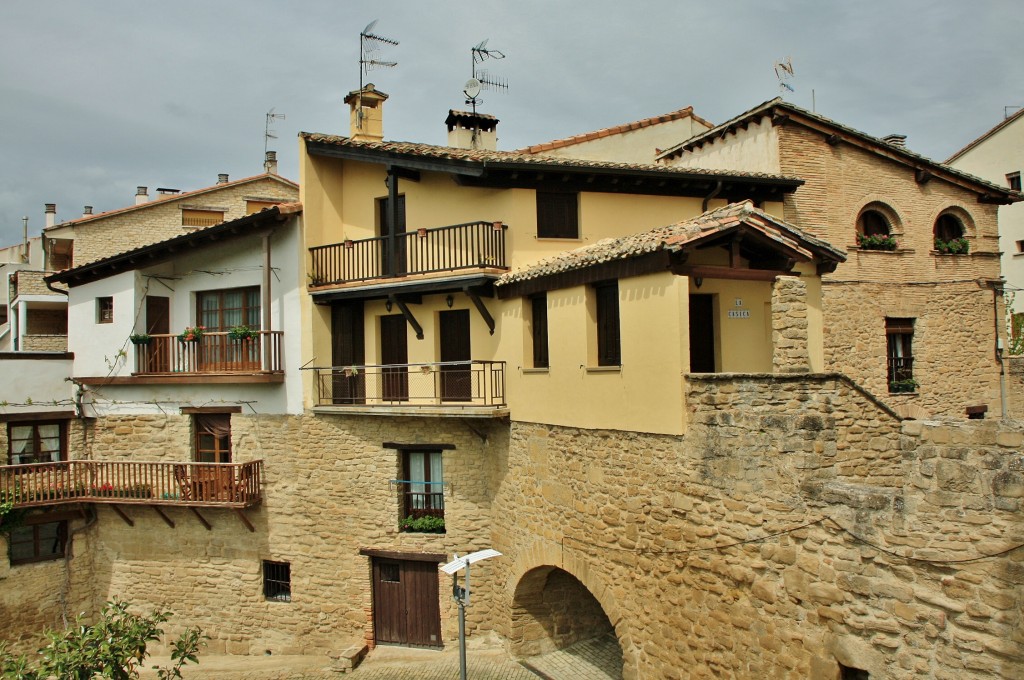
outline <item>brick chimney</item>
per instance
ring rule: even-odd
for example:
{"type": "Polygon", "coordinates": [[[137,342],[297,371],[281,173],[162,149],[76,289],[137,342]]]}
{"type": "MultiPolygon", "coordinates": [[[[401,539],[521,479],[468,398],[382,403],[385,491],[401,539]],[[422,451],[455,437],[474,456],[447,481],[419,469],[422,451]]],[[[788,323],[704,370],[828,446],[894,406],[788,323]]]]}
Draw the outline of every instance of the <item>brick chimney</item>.
{"type": "Polygon", "coordinates": [[[51,227],[55,225],[56,219],[56,203],[46,203],[45,206],[45,227],[51,227]]]}
{"type": "Polygon", "coordinates": [[[497,146],[497,139],[496,128],[499,121],[496,117],[484,114],[450,110],[445,122],[448,130],[448,146],[456,148],[473,149],[496,150],[497,146]]]}
{"type": "Polygon", "coordinates": [[[383,141],[383,102],[388,98],[387,94],[376,90],[372,83],[367,85],[361,90],[350,91],[343,101],[350,106],[350,137],[355,141],[383,141]]]}
{"type": "Polygon", "coordinates": [[[891,145],[901,148],[906,148],[906,142],[907,136],[900,134],[891,134],[883,137],[883,141],[891,145]]]}
{"type": "Polygon", "coordinates": [[[135,198],[135,204],[140,205],[148,202],[149,199],[148,194],[148,188],[145,186],[137,186],[137,192],[135,198]]]}
{"type": "Polygon", "coordinates": [[[267,151],[265,155],[264,169],[267,174],[278,174],[278,165],[276,151],[267,151]]]}
{"type": "Polygon", "coordinates": [[[85,205],[83,211],[83,217],[88,217],[93,215],[93,206],[87,205],[85,205]]]}
{"type": "Polygon", "coordinates": [[[229,181],[229,174],[225,173],[219,173],[217,183],[218,185],[227,184],[229,181]]]}

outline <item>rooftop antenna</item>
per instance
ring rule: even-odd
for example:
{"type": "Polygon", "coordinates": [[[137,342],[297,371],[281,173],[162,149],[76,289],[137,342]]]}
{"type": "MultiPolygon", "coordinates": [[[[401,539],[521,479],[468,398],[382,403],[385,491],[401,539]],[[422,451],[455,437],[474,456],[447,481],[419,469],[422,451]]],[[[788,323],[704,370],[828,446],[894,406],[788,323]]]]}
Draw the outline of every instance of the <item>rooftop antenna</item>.
{"type": "MultiPolygon", "coordinates": [[[[466,82],[463,92],[466,97],[466,104],[471,106],[476,121],[477,105],[484,102],[479,96],[481,90],[508,90],[508,83],[502,78],[490,75],[485,69],[477,69],[477,65],[482,63],[488,59],[504,59],[506,55],[499,50],[487,48],[488,38],[471,48],[472,64],[471,78],[466,82]]],[[[475,122],[472,141],[475,149],[479,133],[479,124],[475,122]]]]}
{"type": "Polygon", "coordinates": [[[376,55],[383,45],[397,46],[399,42],[395,40],[372,33],[378,21],[374,20],[367,25],[360,33],[360,76],[357,106],[357,126],[361,131],[363,115],[361,98],[364,87],[364,75],[370,71],[379,68],[393,68],[399,64],[395,61],[382,61],[377,59],[376,55]]]}
{"type": "Polygon", "coordinates": [[[784,60],[774,64],[775,74],[778,80],[780,92],[795,92],[794,88],[788,82],[794,75],[794,70],[791,62],[791,58],[788,55],[784,60]]]}
{"type": "Polygon", "coordinates": [[[271,127],[275,120],[285,120],[286,118],[285,114],[279,114],[275,113],[275,108],[271,108],[271,110],[266,113],[265,140],[264,157],[266,157],[269,139],[277,139],[277,136],[271,127]]]}

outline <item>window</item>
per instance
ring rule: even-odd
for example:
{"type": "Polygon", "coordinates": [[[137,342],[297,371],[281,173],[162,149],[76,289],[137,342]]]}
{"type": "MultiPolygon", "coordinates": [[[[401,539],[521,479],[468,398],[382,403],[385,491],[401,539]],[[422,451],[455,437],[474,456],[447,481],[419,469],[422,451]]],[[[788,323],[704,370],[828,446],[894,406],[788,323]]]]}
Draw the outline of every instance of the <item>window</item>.
{"type": "Polygon", "coordinates": [[[534,368],[549,368],[547,308],[547,294],[541,294],[530,299],[532,344],[533,357],[532,364],[534,368]]]}
{"type": "Polygon", "coordinates": [[[537,237],[542,238],[579,239],[578,193],[566,192],[549,192],[537,190],[536,195],[537,217],[537,237]]]}
{"type": "Polygon", "coordinates": [[[67,458],[66,425],[64,421],[42,422],[27,424],[8,423],[8,462],[13,465],[58,462],[67,458]]]}
{"type": "Polygon", "coordinates": [[[417,519],[424,517],[444,518],[444,495],[442,451],[424,451],[408,450],[403,453],[403,463],[404,497],[402,517],[417,519]]]}
{"type": "Polygon", "coordinates": [[[1024,253],[1024,240],[1020,240],[1016,241],[1017,252],[1020,253],[1024,253]]]}
{"type": "Polygon", "coordinates": [[[195,462],[212,463],[231,463],[231,441],[230,414],[194,414],[195,448],[195,462]]]}
{"type": "Polygon", "coordinates": [[[1006,174],[1006,178],[1008,185],[1011,190],[1020,191],[1022,190],[1021,175],[1019,171],[1006,174]]]}
{"type": "Polygon", "coordinates": [[[273,601],[291,602],[290,563],[263,560],[263,589],[265,599],[273,601]]]}
{"type": "Polygon", "coordinates": [[[599,366],[621,366],[620,335],[619,304],[618,286],[617,281],[595,284],[596,304],[597,336],[597,361],[599,366]]]}
{"type": "Polygon", "coordinates": [[[877,210],[873,210],[869,209],[862,212],[858,219],[857,228],[858,233],[864,237],[879,236],[889,236],[891,232],[890,222],[883,213],[877,210]]]}
{"type": "Polygon", "coordinates": [[[114,308],[113,303],[113,297],[96,297],[96,323],[113,323],[113,312],[114,308]]]}
{"type": "Polygon", "coordinates": [[[67,521],[45,521],[46,515],[41,515],[37,518],[30,517],[26,518],[23,525],[10,531],[8,538],[10,564],[15,565],[64,558],[67,535],[67,521]]]}
{"type": "Polygon", "coordinates": [[[946,213],[939,216],[935,224],[934,231],[935,238],[944,241],[948,241],[963,238],[965,231],[962,222],[953,214],[946,213]]]}
{"type": "Polygon", "coordinates": [[[280,201],[268,200],[246,199],[246,215],[253,214],[280,204],[280,201]]]}
{"type": "Polygon", "coordinates": [[[199,228],[212,226],[220,223],[224,221],[224,210],[195,209],[182,209],[182,226],[199,228]]]}
{"type": "Polygon", "coordinates": [[[890,393],[905,392],[916,392],[917,383],[913,377],[913,358],[912,347],[914,328],[914,318],[886,318],[887,356],[887,379],[890,393]]]}
{"type": "Polygon", "coordinates": [[[260,290],[258,286],[251,287],[197,292],[197,324],[205,327],[207,331],[227,331],[234,327],[244,325],[253,328],[260,328],[260,290]]]}
{"type": "Polygon", "coordinates": [[[840,663],[840,680],[870,680],[870,675],[868,671],[847,666],[840,663]]]}

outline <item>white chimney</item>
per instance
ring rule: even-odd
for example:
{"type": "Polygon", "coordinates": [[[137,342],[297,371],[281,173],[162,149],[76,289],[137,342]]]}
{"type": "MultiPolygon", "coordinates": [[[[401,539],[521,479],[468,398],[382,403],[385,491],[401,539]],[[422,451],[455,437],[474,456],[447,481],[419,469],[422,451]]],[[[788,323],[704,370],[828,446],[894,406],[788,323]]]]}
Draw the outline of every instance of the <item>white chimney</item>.
{"type": "Polygon", "coordinates": [[[276,155],[276,151],[267,151],[265,155],[265,161],[264,166],[266,174],[272,174],[276,175],[278,172],[278,164],[276,155]]]}
{"type": "Polygon", "coordinates": [[[389,97],[386,93],[376,90],[374,85],[370,82],[361,90],[352,91],[345,97],[344,102],[350,106],[350,136],[353,141],[383,141],[383,103],[389,97]]]}
{"type": "Polygon", "coordinates": [[[135,198],[135,204],[140,205],[148,202],[149,199],[148,194],[148,188],[145,186],[137,186],[137,192],[135,198]]]}
{"type": "Polygon", "coordinates": [[[223,184],[227,184],[229,181],[229,175],[226,173],[219,173],[217,183],[219,185],[223,184]]]}
{"type": "Polygon", "coordinates": [[[83,211],[83,217],[88,217],[93,215],[93,206],[85,205],[83,211]]]}
{"type": "Polygon", "coordinates": [[[45,206],[45,227],[50,227],[54,226],[56,219],[56,203],[46,203],[45,206]]]}
{"type": "Polygon", "coordinates": [[[470,149],[497,150],[497,139],[496,128],[499,121],[496,117],[484,114],[450,110],[445,122],[448,129],[448,146],[455,148],[470,149]]]}

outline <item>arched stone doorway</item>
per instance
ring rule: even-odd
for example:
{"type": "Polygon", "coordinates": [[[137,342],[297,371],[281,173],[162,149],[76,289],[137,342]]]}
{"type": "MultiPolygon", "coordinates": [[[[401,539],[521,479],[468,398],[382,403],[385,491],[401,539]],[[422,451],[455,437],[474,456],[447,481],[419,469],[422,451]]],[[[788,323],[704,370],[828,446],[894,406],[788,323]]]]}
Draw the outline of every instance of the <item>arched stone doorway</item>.
{"type": "Polygon", "coordinates": [[[586,677],[623,678],[622,650],[615,633],[614,627],[599,602],[583,583],[565,570],[552,566],[542,566],[530,570],[523,575],[516,587],[512,603],[509,636],[510,652],[529,666],[536,665],[540,671],[546,661],[556,662],[561,670],[566,668],[563,663],[587,665],[586,677]],[[605,672],[600,675],[593,675],[594,669],[605,672]]]}

